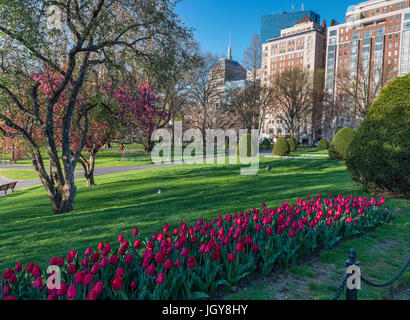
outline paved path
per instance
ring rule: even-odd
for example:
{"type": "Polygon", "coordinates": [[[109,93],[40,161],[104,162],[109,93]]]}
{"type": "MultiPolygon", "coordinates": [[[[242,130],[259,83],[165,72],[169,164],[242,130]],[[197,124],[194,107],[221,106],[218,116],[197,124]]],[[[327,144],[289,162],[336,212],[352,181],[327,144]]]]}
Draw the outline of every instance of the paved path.
{"type": "MultiPolygon", "coordinates": [[[[126,172],[145,169],[149,168],[169,166],[183,164],[182,161],[175,161],[173,162],[168,162],[156,164],[152,164],[133,166],[104,167],[96,167],[94,173],[95,176],[99,176],[118,173],[126,172]]],[[[40,185],[41,183],[40,179],[36,179],[34,180],[17,180],[16,190],[32,186],[40,185]]],[[[0,169],[27,169],[34,170],[32,166],[28,166],[9,164],[0,164],[0,169]]],[[[75,179],[83,178],[82,168],[76,168],[75,179]]],[[[0,185],[11,182],[13,180],[9,180],[2,176],[0,170],[0,185]]],[[[266,155],[271,154],[271,150],[261,150],[260,155],[261,157],[265,157],[266,155]]],[[[191,163],[199,160],[197,159],[195,160],[189,160],[184,163],[191,163]]],[[[2,195],[0,193],[0,198],[2,195]]]]}

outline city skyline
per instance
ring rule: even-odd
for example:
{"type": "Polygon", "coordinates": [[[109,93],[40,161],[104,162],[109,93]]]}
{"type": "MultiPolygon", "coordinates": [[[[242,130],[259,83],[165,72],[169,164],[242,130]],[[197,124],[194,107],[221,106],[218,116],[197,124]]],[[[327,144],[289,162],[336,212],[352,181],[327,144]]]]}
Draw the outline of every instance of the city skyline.
{"type": "Polygon", "coordinates": [[[221,1],[213,0],[202,1],[194,0],[183,0],[176,6],[176,11],[184,23],[189,27],[194,28],[195,39],[200,43],[200,49],[205,52],[210,51],[222,57],[226,57],[230,35],[231,35],[232,56],[235,61],[242,62],[244,52],[249,47],[253,35],[257,34],[261,37],[261,17],[264,15],[287,12],[292,12],[292,4],[295,11],[300,11],[303,3],[304,10],[311,10],[319,14],[322,20],[325,20],[329,26],[332,19],[336,19],[340,23],[344,22],[346,10],[350,5],[359,3],[363,1],[345,0],[336,3],[314,0],[280,1],[264,0],[251,1],[241,0],[225,0],[221,1]]]}

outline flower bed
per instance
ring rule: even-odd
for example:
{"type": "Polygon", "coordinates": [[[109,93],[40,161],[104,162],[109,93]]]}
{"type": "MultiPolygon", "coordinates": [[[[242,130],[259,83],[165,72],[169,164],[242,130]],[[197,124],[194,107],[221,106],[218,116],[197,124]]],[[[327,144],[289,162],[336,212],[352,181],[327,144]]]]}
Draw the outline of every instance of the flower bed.
{"type": "Polygon", "coordinates": [[[94,249],[90,247],[82,255],[73,250],[65,257],[53,257],[48,265],[40,266],[31,262],[24,268],[20,263],[4,272],[1,279],[0,299],[86,299],[90,300],[103,299],[196,299],[214,297],[218,286],[223,286],[228,289],[259,268],[265,275],[269,274],[275,265],[286,267],[311,254],[320,247],[331,248],[340,240],[349,238],[377,225],[390,220],[392,212],[383,206],[385,198],[347,197],[340,196],[323,198],[320,194],[314,197],[307,196],[305,200],[298,198],[296,204],[283,203],[279,208],[269,208],[262,202],[261,208],[222,216],[221,214],[211,222],[204,222],[201,218],[192,228],[182,221],[179,227],[169,231],[169,225],[164,226],[163,230],[150,239],[138,240],[139,229],[135,228],[132,233],[132,241],[119,236],[117,246],[102,242],[94,249]],[[48,266],[59,266],[61,273],[61,285],[59,289],[49,289],[47,285],[47,270],[48,266]]]}

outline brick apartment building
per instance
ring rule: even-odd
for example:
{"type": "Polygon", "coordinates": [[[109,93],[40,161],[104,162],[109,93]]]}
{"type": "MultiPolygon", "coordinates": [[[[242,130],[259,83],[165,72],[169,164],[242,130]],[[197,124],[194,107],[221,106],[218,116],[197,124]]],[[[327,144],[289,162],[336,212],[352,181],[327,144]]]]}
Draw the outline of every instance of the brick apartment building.
{"type": "MultiPolygon", "coordinates": [[[[326,24],[324,20],[321,26],[307,16],[288,28],[282,29],[280,37],[271,39],[262,44],[262,58],[261,79],[262,85],[271,86],[278,75],[288,69],[299,67],[310,72],[312,75],[316,70],[325,68],[326,56],[326,24]]],[[[268,114],[261,128],[261,136],[264,137],[276,138],[282,136],[290,136],[277,114],[268,114]]],[[[299,133],[300,142],[307,144],[312,144],[311,127],[311,116],[308,116],[304,121],[299,133]]]]}
{"type": "Polygon", "coordinates": [[[363,86],[377,90],[379,82],[381,87],[385,86],[386,74],[391,79],[395,76],[404,75],[410,73],[410,0],[372,0],[350,6],[347,10],[345,23],[329,27],[327,40],[326,85],[327,92],[336,105],[342,110],[341,122],[340,127],[347,125],[355,127],[362,121],[363,114],[360,110],[360,102],[353,103],[347,100],[348,96],[344,87],[347,80],[356,79],[356,83],[363,91],[363,86]]]}

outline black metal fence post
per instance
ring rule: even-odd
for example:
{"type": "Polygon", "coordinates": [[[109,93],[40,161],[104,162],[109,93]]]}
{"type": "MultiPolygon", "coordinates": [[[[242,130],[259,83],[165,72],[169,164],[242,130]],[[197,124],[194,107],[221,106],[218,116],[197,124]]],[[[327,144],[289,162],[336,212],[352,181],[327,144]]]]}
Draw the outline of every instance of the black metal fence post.
{"type": "MultiPolygon", "coordinates": [[[[357,256],[355,250],[352,248],[351,248],[348,253],[348,260],[346,260],[346,266],[347,268],[352,265],[360,266],[360,262],[355,260],[357,256]]],[[[357,300],[358,296],[358,291],[356,288],[350,289],[346,285],[346,300],[357,300]]],[[[354,273],[355,272],[348,274],[350,275],[354,273]]],[[[354,284],[356,280],[355,278],[354,282],[354,284]]]]}

